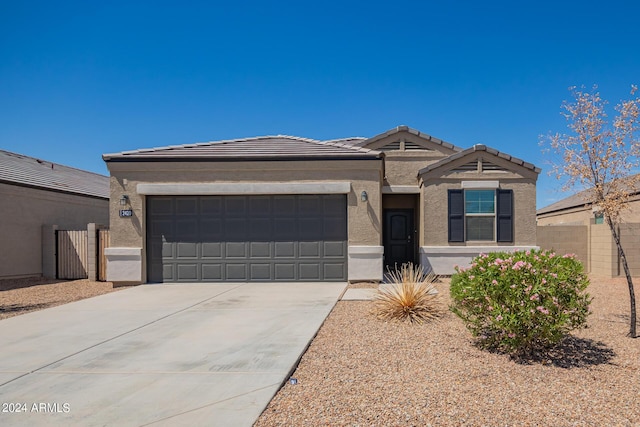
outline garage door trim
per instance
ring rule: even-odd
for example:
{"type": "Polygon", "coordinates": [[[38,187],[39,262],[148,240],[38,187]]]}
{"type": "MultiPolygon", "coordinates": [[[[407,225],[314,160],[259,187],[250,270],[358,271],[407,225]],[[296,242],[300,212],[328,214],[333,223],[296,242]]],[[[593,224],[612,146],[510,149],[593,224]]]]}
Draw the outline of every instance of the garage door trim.
{"type": "Polygon", "coordinates": [[[351,190],[351,186],[350,182],[314,182],[292,183],[266,182],[262,183],[141,183],[137,184],[137,193],[143,195],[247,195],[281,195],[328,194],[348,194],[351,190]]]}

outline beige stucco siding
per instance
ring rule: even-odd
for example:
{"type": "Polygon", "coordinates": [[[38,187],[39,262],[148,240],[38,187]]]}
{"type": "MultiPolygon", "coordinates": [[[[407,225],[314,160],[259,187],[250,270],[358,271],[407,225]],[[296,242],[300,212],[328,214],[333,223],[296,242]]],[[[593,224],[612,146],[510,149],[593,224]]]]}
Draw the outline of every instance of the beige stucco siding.
{"type": "Polygon", "coordinates": [[[88,223],[108,224],[108,204],[107,200],[0,183],[0,216],[0,278],[38,275],[42,275],[42,225],[58,225],[60,229],[73,229],[77,230],[86,229],[88,223]]]}
{"type": "MultiPolygon", "coordinates": [[[[590,205],[582,205],[565,209],[555,212],[546,213],[538,215],[538,225],[542,226],[549,225],[557,225],[561,224],[566,225],[580,224],[587,225],[594,219],[594,213],[590,205]]],[[[640,223],[640,199],[634,196],[629,202],[626,209],[622,210],[620,217],[620,223],[640,223]]]]}
{"type": "MultiPolygon", "coordinates": [[[[466,243],[448,243],[448,189],[461,189],[461,184],[459,180],[445,178],[443,179],[425,182],[423,187],[422,208],[424,219],[423,232],[420,239],[420,246],[464,246],[466,243]]],[[[519,179],[498,180],[500,189],[513,189],[514,199],[514,245],[536,245],[536,230],[535,211],[536,189],[535,181],[524,178],[519,179]]],[[[498,245],[494,241],[486,244],[498,245]]]]}
{"type": "Polygon", "coordinates": [[[115,247],[137,247],[144,248],[145,236],[145,196],[137,193],[137,185],[143,183],[264,183],[347,182],[351,183],[351,191],[347,194],[348,214],[348,231],[349,245],[381,245],[381,227],[380,223],[381,201],[380,193],[381,167],[381,160],[354,161],[339,161],[210,162],[151,162],[127,163],[107,162],[111,175],[111,245],[115,247]],[[129,196],[133,217],[129,218],[120,218],[118,212],[121,208],[118,201],[123,193],[129,196]],[[359,198],[363,190],[368,193],[368,202],[362,202],[359,198]]]}
{"type": "Polygon", "coordinates": [[[388,152],[385,156],[384,172],[385,174],[385,185],[417,185],[418,181],[418,171],[427,166],[436,162],[444,157],[441,153],[435,152],[431,153],[411,152],[388,152]]]}

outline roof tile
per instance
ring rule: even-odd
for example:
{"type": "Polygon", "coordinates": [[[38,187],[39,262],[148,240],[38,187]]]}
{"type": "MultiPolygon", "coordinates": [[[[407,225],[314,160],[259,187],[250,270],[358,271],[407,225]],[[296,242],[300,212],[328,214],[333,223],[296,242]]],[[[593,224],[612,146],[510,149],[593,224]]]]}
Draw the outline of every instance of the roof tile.
{"type": "Polygon", "coordinates": [[[102,175],[38,159],[11,152],[0,150],[0,181],[20,185],[89,196],[108,199],[110,190],[109,177],[102,175]]]}

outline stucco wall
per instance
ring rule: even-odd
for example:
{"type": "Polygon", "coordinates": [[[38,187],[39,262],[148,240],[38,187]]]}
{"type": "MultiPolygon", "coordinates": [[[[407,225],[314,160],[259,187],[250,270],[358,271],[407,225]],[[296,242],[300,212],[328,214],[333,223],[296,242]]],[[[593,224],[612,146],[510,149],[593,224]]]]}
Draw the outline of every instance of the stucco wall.
{"type": "Polygon", "coordinates": [[[418,185],[418,171],[427,166],[438,161],[444,157],[442,153],[434,152],[408,151],[401,152],[390,151],[385,154],[385,185],[418,185]]]}
{"type": "Polygon", "coordinates": [[[560,213],[555,213],[540,215],[537,219],[537,224],[540,226],[555,225],[588,225],[594,216],[591,209],[579,208],[580,209],[575,209],[564,211],[560,213]]]}
{"type": "Polygon", "coordinates": [[[563,255],[569,253],[574,253],[579,260],[583,263],[586,272],[590,271],[590,227],[587,225],[555,225],[553,226],[541,226],[537,227],[537,244],[541,249],[548,250],[553,250],[559,254],[563,255]]]}
{"type": "Polygon", "coordinates": [[[346,181],[351,183],[351,192],[347,194],[348,216],[348,246],[381,246],[381,160],[357,161],[339,161],[307,162],[303,161],[245,162],[171,162],[107,163],[111,174],[111,197],[113,201],[110,206],[111,220],[111,247],[136,247],[145,249],[145,196],[137,194],[137,185],[141,183],[224,183],[270,182],[285,183],[324,182],[346,181]],[[118,212],[121,208],[118,201],[124,193],[129,196],[133,217],[120,219],[118,212]],[[360,196],[363,190],[368,193],[368,201],[362,202],[360,196]]]}
{"type": "Polygon", "coordinates": [[[108,223],[108,213],[109,205],[107,200],[55,192],[0,183],[0,219],[0,278],[42,275],[42,226],[48,224],[57,224],[59,229],[86,229],[88,223],[95,223],[104,224],[108,223]]]}
{"type": "Polygon", "coordinates": [[[619,275],[617,249],[612,237],[608,225],[604,224],[591,225],[591,267],[590,271],[594,276],[613,277],[619,275]]]}
{"type": "MultiPolygon", "coordinates": [[[[640,223],[624,223],[620,225],[621,244],[624,250],[628,265],[631,271],[631,275],[634,277],[640,277],[640,223]]],[[[625,273],[620,265],[620,274],[622,275],[625,273]]]]}
{"type": "MultiPolygon", "coordinates": [[[[423,188],[422,209],[424,213],[424,226],[420,241],[421,246],[466,246],[466,243],[448,243],[448,189],[461,189],[460,181],[448,178],[444,179],[433,180],[425,184],[423,188]]],[[[535,214],[536,186],[535,181],[523,178],[517,179],[499,180],[499,188],[513,190],[514,200],[514,240],[513,245],[536,245],[536,219],[535,214]]],[[[481,180],[476,176],[470,176],[464,180],[481,180]]],[[[482,242],[481,245],[499,245],[494,242],[482,242]]],[[[477,245],[479,242],[469,242],[469,245],[477,245]]]]}

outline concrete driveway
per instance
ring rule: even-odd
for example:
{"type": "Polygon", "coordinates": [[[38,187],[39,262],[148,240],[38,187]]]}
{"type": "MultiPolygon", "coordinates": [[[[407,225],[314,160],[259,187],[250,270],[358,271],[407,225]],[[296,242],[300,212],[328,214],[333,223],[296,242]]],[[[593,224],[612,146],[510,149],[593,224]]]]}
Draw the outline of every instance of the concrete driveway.
{"type": "Polygon", "coordinates": [[[346,283],[243,283],[239,284],[203,284],[145,285],[0,321],[0,425],[23,426],[77,425],[160,426],[251,426],[283,383],[346,287],[346,283]]]}

